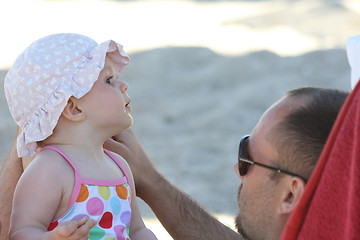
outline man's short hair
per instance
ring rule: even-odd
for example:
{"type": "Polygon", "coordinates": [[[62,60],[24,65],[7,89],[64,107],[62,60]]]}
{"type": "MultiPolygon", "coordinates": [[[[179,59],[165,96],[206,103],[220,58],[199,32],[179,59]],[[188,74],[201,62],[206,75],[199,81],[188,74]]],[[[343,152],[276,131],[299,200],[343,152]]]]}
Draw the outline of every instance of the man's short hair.
{"type": "Polygon", "coordinates": [[[292,90],[287,93],[285,97],[304,99],[304,105],[297,108],[284,118],[278,125],[276,129],[278,132],[276,142],[280,158],[278,162],[280,166],[305,178],[309,179],[312,172],[318,160],[336,119],[338,114],[348,95],[348,92],[335,89],[307,87],[292,90]]]}

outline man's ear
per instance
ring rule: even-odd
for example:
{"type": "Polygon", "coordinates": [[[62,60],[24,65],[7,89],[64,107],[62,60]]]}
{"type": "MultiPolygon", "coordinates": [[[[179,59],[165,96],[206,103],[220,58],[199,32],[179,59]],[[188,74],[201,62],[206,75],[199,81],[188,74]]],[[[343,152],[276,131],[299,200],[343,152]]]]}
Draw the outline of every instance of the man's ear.
{"type": "Polygon", "coordinates": [[[67,119],[71,121],[75,121],[76,122],[81,121],[85,119],[85,114],[84,112],[79,105],[79,100],[76,98],[72,96],[71,96],[68,101],[62,113],[63,116],[67,119]]]}
{"type": "Polygon", "coordinates": [[[305,186],[305,184],[303,180],[297,177],[288,177],[291,178],[287,180],[284,187],[285,187],[281,197],[281,202],[278,209],[280,214],[291,214],[294,210],[299,202],[304,192],[305,186]]]}

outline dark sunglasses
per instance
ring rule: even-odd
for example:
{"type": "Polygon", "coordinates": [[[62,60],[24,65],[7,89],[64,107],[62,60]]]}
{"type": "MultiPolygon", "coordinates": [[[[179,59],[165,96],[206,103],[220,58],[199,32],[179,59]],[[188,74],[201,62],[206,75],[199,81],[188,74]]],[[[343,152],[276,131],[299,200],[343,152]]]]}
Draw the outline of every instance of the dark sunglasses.
{"type": "Polygon", "coordinates": [[[247,144],[247,140],[251,136],[247,135],[240,140],[238,158],[238,165],[240,176],[245,176],[251,164],[260,166],[261,167],[267,168],[267,169],[275,171],[279,173],[282,173],[301,178],[306,184],[306,179],[296,174],[283,170],[269,166],[259,163],[256,162],[252,160],[248,159],[244,153],[244,145],[247,144]]]}

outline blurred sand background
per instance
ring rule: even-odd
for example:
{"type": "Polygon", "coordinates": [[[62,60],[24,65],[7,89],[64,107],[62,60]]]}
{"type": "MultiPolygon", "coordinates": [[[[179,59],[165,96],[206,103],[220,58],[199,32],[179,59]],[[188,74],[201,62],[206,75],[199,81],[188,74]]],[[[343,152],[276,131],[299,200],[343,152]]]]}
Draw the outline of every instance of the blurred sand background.
{"type": "MultiPolygon", "coordinates": [[[[0,2],[0,21],[1,27],[0,50],[0,77],[1,83],[0,106],[0,159],[4,160],[13,142],[16,126],[9,113],[3,91],[3,80],[8,68],[22,50],[35,40],[46,35],[61,32],[74,32],[90,36],[98,42],[113,39],[123,44],[132,61],[121,78],[130,84],[129,94],[132,98],[134,124],[133,128],[159,170],[173,183],[192,196],[226,224],[233,228],[233,219],[237,212],[236,193],[240,182],[233,170],[233,165],[236,161],[238,142],[241,136],[250,132],[263,112],[275,101],[291,89],[304,86],[318,86],[350,90],[350,69],[346,57],[345,46],[347,37],[360,33],[360,0],[331,1],[327,0],[289,1],[205,1],[148,1],[54,0],[14,0],[0,2]]],[[[143,215],[149,228],[153,230],[159,239],[171,239],[160,226],[147,206],[140,202],[143,215]]]]}

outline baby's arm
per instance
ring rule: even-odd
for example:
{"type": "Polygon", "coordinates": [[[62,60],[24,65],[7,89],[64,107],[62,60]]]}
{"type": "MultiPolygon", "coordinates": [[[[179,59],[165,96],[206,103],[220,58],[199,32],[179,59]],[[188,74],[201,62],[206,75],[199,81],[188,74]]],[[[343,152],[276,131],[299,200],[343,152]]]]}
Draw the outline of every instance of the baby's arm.
{"type": "Polygon", "coordinates": [[[156,240],[157,238],[152,231],[147,228],[146,227],[141,217],[140,211],[137,203],[135,187],[133,176],[130,168],[126,161],[116,153],[112,153],[116,155],[125,167],[129,178],[132,195],[131,193],[132,198],[131,201],[131,209],[132,215],[131,213],[130,232],[130,238],[133,240],[156,240]]]}
{"type": "Polygon", "coordinates": [[[65,160],[53,153],[44,151],[37,156],[25,171],[19,181],[15,191],[13,208],[11,220],[10,235],[10,240],[45,239],[86,239],[90,229],[93,227],[94,223],[93,221],[86,222],[87,219],[65,223],[59,226],[53,231],[47,232],[48,226],[53,219],[61,203],[62,198],[67,190],[68,180],[74,178],[71,167],[64,163],[65,160]]]}

